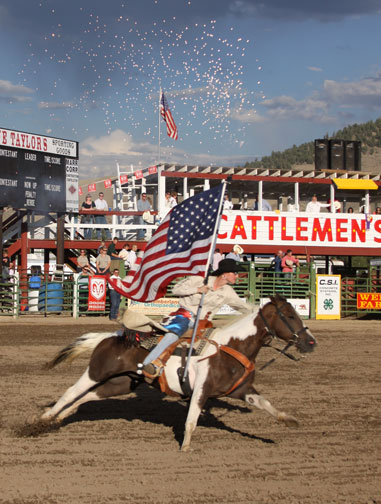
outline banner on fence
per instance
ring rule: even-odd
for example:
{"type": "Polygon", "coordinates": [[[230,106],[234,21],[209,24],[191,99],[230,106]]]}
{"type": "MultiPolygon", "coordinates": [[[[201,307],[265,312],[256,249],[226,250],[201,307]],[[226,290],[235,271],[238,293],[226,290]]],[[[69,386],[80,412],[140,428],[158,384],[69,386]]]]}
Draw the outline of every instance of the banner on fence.
{"type": "MultiPolygon", "coordinates": [[[[287,298],[287,300],[294,308],[297,313],[302,317],[304,317],[309,318],[310,314],[310,301],[308,298],[304,299],[300,298],[287,298]]],[[[260,305],[261,307],[271,301],[270,298],[261,298],[260,301],[260,305]]]]}
{"type": "Polygon", "coordinates": [[[106,280],[104,276],[94,276],[89,277],[88,309],[90,311],[104,311],[106,302],[106,280]]]}
{"type": "Polygon", "coordinates": [[[316,319],[341,319],[341,275],[316,275],[316,319]]]}
{"type": "Polygon", "coordinates": [[[363,293],[357,293],[357,309],[374,310],[380,310],[381,308],[381,293],[365,293],[361,292],[363,293]]]}

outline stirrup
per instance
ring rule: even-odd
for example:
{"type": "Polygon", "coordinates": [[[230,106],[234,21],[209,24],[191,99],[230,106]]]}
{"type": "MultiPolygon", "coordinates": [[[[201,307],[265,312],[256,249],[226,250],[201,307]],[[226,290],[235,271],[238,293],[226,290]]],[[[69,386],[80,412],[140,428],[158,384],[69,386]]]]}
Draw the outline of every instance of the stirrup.
{"type": "Polygon", "coordinates": [[[150,363],[143,365],[142,370],[143,375],[148,378],[152,380],[158,378],[161,374],[164,367],[163,363],[158,359],[156,359],[150,363]]]}

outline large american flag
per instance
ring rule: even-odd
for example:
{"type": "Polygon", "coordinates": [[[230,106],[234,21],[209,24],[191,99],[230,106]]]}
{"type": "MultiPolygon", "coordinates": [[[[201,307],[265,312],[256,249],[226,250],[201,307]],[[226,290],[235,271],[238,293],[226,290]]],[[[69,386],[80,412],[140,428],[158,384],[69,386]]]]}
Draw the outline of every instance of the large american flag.
{"type": "Polygon", "coordinates": [[[163,92],[161,93],[160,104],[160,113],[166,123],[167,129],[167,135],[173,139],[177,140],[178,138],[178,132],[177,127],[175,123],[169,108],[168,103],[163,92]]]}
{"type": "Polygon", "coordinates": [[[222,195],[225,184],[221,184],[212,189],[199,193],[176,206],[168,213],[146,246],[142,259],[135,264],[134,270],[124,279],[108,280],[112,287],[122,295],[131,299],[142,302],[149,302],[161,297],[165,294],[167,285],[176,277],[191,275],[204,275],[213,238],[220,211],[222,195]]]}

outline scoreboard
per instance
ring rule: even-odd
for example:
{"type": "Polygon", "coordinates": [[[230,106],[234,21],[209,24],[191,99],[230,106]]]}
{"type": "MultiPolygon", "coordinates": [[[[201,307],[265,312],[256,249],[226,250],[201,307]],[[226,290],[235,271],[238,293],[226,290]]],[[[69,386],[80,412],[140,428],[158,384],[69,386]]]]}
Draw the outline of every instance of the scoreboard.
{"type": "Polygon", "coordinates": [[[16,209],[23,209],[47,212],[78,212],[78,154],[79,146],[78,142],[0,128],[0,207],[10,206],[16,209]]]}

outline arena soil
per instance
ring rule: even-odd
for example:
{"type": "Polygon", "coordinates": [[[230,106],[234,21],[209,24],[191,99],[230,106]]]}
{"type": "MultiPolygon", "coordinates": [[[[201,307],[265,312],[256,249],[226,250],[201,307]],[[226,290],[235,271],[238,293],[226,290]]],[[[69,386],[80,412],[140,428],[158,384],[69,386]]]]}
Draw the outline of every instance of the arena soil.
{"type": "MultiPolygon", "coordinates": [[[[136,395],[85,404],[57,430],[42,434],[33,431],[31,420],[78,378],[86,366],[88,359],[80,358],[69,367],[60,366],[51,371],[42,371],[42,366],[59,349],[84,332],[107,330],[117,326],[104,319],[81,319],[77,322],[56,317],[46,319],[0,320],[1,348],[0,360],[1,392],[0,502],[16,504],[87,503],[273,503],[292,504],[343,503],[358,504],[381,503],[380,397],[381,325],[378,320],[308,321],[320,344],[313,355],[297,363],[281,358],[263,372],[257,374],[257,387],[275,406],[297,417],[301,421],[300,429],[288,429],[260,410],[252,411],[239,401],[228,399],[210,401],[192,440],[193,452],[186,454],[179,451],[188,404],[166,398],[147,386],[141,387],[136,395]]],[[[259,356],[258,367],[274,355],[266,348],[259,356]]]]}

